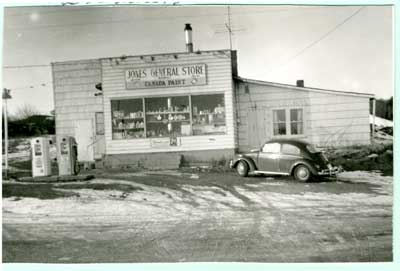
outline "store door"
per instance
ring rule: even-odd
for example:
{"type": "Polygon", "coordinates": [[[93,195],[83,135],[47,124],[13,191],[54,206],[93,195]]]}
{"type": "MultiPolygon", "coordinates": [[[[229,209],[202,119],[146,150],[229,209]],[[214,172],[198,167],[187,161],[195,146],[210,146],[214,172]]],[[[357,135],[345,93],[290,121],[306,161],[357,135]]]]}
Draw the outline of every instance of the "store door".
{"type": "Polygon", "coordinates": [[[265,110],[261,109],[251,109],[248,113],[247,119],[248,127],[247,132],[248,130],[248,137],[249,146],[252,148],[258,148],[267,140],[266,125],[265,110]]]}
{"type": "Polygon", "coordinates": [[[80,120],[76,121],[75,133],[75,137],[78,145],[78,161],[83,162],[95,161],[94,160],[94,152],[93,145],[94,147],[93,141],[94,137],[93,136],[93,124],[92,120],[88,119],[90,120],[80,120]]]}

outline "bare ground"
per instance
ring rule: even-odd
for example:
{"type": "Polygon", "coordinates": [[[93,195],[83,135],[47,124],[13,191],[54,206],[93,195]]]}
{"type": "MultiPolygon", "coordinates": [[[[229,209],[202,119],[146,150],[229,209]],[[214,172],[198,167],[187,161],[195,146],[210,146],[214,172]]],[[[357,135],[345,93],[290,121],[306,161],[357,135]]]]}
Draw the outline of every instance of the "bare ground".
{"type": "Polygon", "coordinates": [[[392,189],[393,177],[382,176],[378,173],[357,171],[343,173],[338,181],[325,181],[305,184],[296,182],[289,178],[273,178],[259,177],[241,178],[231,173],[206,173],[171,171],[156,172],[117,172],[99,173],[94,181],[80,183],[44,184],[23,184],[11,182],[3,182],[3,262],[93,263],[98,262],[181,262],[215,261],[256,262],[372,262],[392,261],[392,189]]]}

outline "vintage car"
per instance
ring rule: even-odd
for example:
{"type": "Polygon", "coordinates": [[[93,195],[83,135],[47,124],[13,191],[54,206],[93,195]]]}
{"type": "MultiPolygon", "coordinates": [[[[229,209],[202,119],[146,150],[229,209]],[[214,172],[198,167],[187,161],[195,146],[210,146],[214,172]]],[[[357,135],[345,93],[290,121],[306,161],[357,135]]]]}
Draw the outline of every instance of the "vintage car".
{"type": "Polygon", "coordinates": [[[333,176],[342,171],[342,167],[335,167],[331,165],[325,155],[309,143],[300,140],[290,139],[275,139],[266,142],[258,149],[252,150],[248,153],[238,154],[236,158],[230,161],[230,167],[235,169],[239,175],[245,177],[250,173],[255,174],[278,175],[293,175],[296,180],[304,182],[308,181],[317,176],[333,176]]]}

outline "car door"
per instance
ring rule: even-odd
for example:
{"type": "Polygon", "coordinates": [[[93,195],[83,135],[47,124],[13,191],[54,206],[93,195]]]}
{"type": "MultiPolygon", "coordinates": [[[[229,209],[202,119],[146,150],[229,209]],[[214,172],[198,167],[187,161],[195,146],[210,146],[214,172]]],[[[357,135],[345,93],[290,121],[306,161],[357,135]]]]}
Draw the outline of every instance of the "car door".
{"type": "Polygon", "coordinates": [[[280,172],[279,169],[280,147],[280,143],[267,143],[262,146],[262,147],[257,160],[258,170],[263,171],[270,172],[274,172],[276,173],[280,172]]]}
{"type": "Polygon", "coordinates": [[[283,143],[281,149],[281,153],[279,163],[280,172],[289,173],[291,167],[297,160],[301,159],[301,150],[297,146],[287,143],[283,143]]]}

